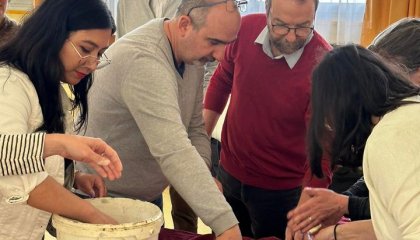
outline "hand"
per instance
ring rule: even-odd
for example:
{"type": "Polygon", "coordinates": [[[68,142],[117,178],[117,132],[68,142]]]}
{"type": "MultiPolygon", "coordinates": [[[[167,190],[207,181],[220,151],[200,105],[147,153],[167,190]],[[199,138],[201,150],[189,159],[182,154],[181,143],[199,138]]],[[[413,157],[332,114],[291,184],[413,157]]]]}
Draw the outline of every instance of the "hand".
{"type": "Polygon", "coordinates": [[[287,228],[286,226],[285,236],[285,240],[293,240],[293,233],[288,226],[287,228]]]}
{"type": "Polygon", "coordinates": [[[285,238],[285,240],[301,240],[305,239],[306,240],[310,240],[309,235],[306,233],[304,234],[299,231],[293,232],[289,229],[291,228],[286,227],[285,238]]]}
{"type": "Polygon", "coordinates": [[[62,134],[47,134],[45,138],[44,157],[47,157],[53,155],[58,155],[77,161],[86,163],[96,171],[100,175],[105,178],[106,177],[112,180],[121,177],[122,166],[121,161],[115,151],[101,139],[74,135],[62,134]]]}
{"type": "Polygon", "coordinates": [[[78,172],[75,175],[75,180],[74,187],[79,190],[80,190],[85,193],[92,197],[103,197],[107,195],[107,191],[103,180],[100,176],[92,174],[89,174],[78,172]]]}
{"type": "Polygon", "coordinates": [[[330,226],[322,229],[314,235],[313,239],[316,240],[327,240],[334,239],[333,232],[334,226],[330,226]]]}
{"type": "Polygon", "coordinates": [[[88,223],[97,224],[119,224],[117,221],[108,215],[96,209],[95,213],[91,215],[92,217],[88,219],[88,223]]]}
{"type": "Polygon", "coordinates": [[[214,180],[220,192],[223,193],[223,186],[221,182],[216,178],[214,178],[214,180]]]}
{"type": "Polygon", "coordinates": [[[242,240],[242,238],[240,230],[238,225],[236,225],[231,228],[227,230],[218,236],[217,235],[216,240],[242,240]]]}
{"type": "Polygon", "coordinates": [[[338,222],[343,215],[346,214],[348,207],[348,197],[334,192],[330,190],[321,188],[305,188],[302,193],[302,196],[307,195],[307,200],[301,203],[293,210],[288,213],[288,227],[290,232],[294,233],[298,231],[303,232],[308,232],[310,229],[322,224],[322,226],[328,226],[333,225],[338,222]]]}

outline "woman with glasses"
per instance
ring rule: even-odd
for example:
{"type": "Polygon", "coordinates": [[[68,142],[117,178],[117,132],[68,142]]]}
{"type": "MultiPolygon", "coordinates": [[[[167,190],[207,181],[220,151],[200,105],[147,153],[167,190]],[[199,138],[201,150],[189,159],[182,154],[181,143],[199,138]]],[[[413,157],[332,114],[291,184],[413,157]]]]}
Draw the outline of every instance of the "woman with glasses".
{"type": "MultiPolygon", "coordinates": [[[[109,63],[103,54],[115,30],[113,19],[102,0],[47,0],[25,21],[14,39],[0,49],[0,134],[20,134],[40,131],[48,133],[67,133],[72,131],[73,125],[71,111],[76,109],[81,113],[75,129],[82,130],[88,115],[87,102],[87,93],[92,83],[92,73],[100,63],[109,63]],[[68,84],[75,98],[71,102],[62,88],[61,84],[68,84]]],[[[68,187],[83,187],[82,190],[93,191],[93,195],[106,195],[102,179],[97,176],[78,173],[74,175],[72,162],[54,155],[45,161],[45,171],[24,175],[0,177],[0,209],[2,213],[0,219],[0,239],[41,239],[51,214],[55,213],[84,222],[97,223],[117,223],[113,219],[99,211],[90,204],[77,197],[63,187],[65,170],[69,177],[75,176],[75,183],[68,181],[68,187]]],[[[109,165],[108,171],[118,175],[118,170],[109,165]]],[[[28,164],[30,168],[35,167],[28,164]]]]}

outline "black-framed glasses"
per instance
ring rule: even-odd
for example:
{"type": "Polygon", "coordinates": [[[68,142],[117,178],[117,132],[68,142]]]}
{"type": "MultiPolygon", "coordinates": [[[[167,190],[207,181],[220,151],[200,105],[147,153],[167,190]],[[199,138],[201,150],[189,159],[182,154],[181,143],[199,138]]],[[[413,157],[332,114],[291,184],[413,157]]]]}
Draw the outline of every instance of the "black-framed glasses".
{"type": "Polygon", "coordinates": [[[86,63],[90,64],[94,64],[98,66],[98,68],[104,67],[105,66],[111,63],[111,61],[104,53],[100,56],[99,57],[91,55],[82,56],[81,54],[72,41],[68,39],[68,40],[73,48],[80,58],[80,64],[86,64],[86,63]]]}
{"type": "Polygon", "coordinates": [[[314,27],[291,27],[284,25],[271,24],[273,32],[278,35],[286,35],[292,30],[294,30],[295,35],[299,37],[307,37],[314,29],[314,27]]]}
{"type": "Polygon", "coordinates": [[[248,2],[247,0],[222,0],[224,1],[219,1],[217,2],[204,4],[192,7],[193,8],[190,8],[186,15],[189,16],[192,10],[196,9],[197,8],[213,7],[214,6],[225,3],[226,5],[226,11],[231,12],[238,10],[241,12],[242,12],[246,11],[246,7],[248,2]]]}

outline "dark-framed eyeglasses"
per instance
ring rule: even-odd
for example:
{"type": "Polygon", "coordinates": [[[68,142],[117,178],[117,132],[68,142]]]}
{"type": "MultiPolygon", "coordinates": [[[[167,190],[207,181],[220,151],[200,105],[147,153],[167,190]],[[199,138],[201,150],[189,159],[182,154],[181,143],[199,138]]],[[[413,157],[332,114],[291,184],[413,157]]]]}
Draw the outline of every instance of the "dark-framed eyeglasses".
{"type": "Polygon", "coordinates": [[[225,3],[226,5],[226,11],[231,12],[238,10],[241,12],[242,12],[246,11],[246,7],[248,2],[247,0],[224,0],[222,1],[221,1],[210,3],[200,5],[190,8],[186,15],[189,16],[192,10],[196,9],[197,8],[213,7],[214,6],[225,3]]]}
{"type": "Polygon", "coordinates": [[[103,53],[100,57],[91,55],[82,56],[78,49],[77,49],[75,45],[72,41],[68,39],[68,40],[73,48],[80,58],[80,64],[94,64],[99,68],[103,67],[111,63],[111,60],[103,53]]]}
{"type": "Polygon", "coordinates": [[[299,37],[306,37],[311,33],[313,32],[314,28],[313,26],[309,27],[290,27],[285,25],[271,24],[273,32],[278,35],[286,35],[292,30],[294,30],[295,35],[299,37]]]}

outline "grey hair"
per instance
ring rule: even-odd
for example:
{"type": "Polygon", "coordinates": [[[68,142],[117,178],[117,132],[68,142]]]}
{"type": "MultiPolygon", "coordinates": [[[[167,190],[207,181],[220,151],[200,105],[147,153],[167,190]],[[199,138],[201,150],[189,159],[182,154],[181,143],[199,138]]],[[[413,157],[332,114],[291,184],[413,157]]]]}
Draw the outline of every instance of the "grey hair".
{"type": "MultiPolygon", "coordinates": [[[[265,0],[266,11],[267,15],[268,15],[271,8],[272,2],[272,0],[265,0]]],[[[315,13],[317,9],[319,4],[319,0],[314,0],[315,6],[315,13]]],[[[307,1],[305,0],[299,0],[297,1],[303,2],[307,1]]]]}
{"type": "Polygon", "coordinates": [[[183,15],[187,15],[189,11],[190,13],[189,15],[192,21],[193,27],[196,29],[198,29],[205,25],[209,9],[208,7],[199,7],[197,6],[202,6],[208,4],[210,0],[182,0],[178,8],[176,13],[176,17],[179,17],[183,15]],[[194,8],[194,10],[190,12],[190,11],[190,10],[194,8]]]}

